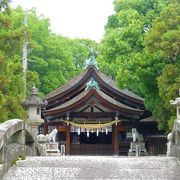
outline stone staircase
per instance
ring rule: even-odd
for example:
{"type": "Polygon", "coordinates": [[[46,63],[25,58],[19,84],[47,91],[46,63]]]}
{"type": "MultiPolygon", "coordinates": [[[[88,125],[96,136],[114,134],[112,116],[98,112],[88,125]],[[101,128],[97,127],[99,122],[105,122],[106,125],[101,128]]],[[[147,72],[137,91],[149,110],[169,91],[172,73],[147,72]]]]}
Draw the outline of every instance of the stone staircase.
{"type": "Polygon", "coordinates": [[[29,157],[25,160],[18,161],[16,165],[12,166],[4,176],[3,180],[55,180],[68,179],[72,180],[79,179],[83,180],[90,179],[94,179],[98,180],[103,179],[119,179],[128,180],[132,179],[136,180],[141,179],[145,180],[149,179],[154,180],[180,180],[180,163],[177,158],[169,157],[129,157],[107,156],[52,156],[47,156],[43,157],[29,157]]]}

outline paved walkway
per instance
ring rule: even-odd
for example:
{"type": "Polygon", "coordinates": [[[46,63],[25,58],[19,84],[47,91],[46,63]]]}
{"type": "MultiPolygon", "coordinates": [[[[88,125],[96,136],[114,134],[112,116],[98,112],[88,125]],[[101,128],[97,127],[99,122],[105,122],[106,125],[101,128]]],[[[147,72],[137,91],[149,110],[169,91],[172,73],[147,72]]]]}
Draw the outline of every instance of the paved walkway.
{"type": "Polygon", "coordinates": [[[162,157],[142,157],[136,158],[108,156],[79,156],[49,157],[30,157],[23,161],[18,161],[17,165],[10,168],[8,172],[4,176],[3,180],[59,180],[66,179],[73,180],[77,179],[80,180],[88,180],[93,179],[97,180],[104,179],[108,180],[111,179],[132,180],[132,179],[136,180],[140,179],[147,180],[180,180],[180,162],[176,158],[162,157]]]}

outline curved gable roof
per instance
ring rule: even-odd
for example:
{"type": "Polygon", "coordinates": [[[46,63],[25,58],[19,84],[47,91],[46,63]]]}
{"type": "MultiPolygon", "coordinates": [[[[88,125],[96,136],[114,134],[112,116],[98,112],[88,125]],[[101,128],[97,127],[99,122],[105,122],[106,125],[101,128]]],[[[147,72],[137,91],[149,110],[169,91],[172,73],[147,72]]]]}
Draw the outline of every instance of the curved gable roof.
{"type": "Polygon", "coordinates": [[[65,84],[59,87],[55,90],[48,94],[43,98],[44,100],[53,101],[64,96],[65,95],[72,92],[77,88],[84,85],[90,77],[95,76],[97,80],[101,81],[102,84],[119,96],[123,96],[123,97],[131,100],[132,101],[136,101],[141,104],[144,104],[144,99],[139,96],[133,93],[126,89],[123,90],[118,88],[116,85],[115,81],[114,81],[103,73],[92,66],[88,66],[88,68],[78,75],[69,81],[65,84]]]}
{"type": "Polygon", "coordinates": [[[110,97],[101,91],[97,91],[96,89],[90,89],[85,91],[84,91],[72,99],[63,104],[60,105],[54,108],[47,110],[43,111],[43,115],[50,115],[59,113],[63,113],[68,111],[72,111],[73,109],[79,107],[77,106],[82,106],[93,96],[95,96],[99,101],[101,103],[107,107],[111,106],[111,109],[114,108],[114,110],[122,111],[123,112],[127,112],[131,114],[140,115],[142,115],[144,111],[138,109],[132,108],[121,103],[110,97]]]}

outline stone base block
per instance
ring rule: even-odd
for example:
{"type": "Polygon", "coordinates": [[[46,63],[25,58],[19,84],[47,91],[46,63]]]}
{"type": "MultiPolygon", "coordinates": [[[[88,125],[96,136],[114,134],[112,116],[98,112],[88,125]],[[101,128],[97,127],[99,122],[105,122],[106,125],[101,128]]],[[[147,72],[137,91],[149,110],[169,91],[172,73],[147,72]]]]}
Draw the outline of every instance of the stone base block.
{"type": "Polygon", "coordinates": [[[178,146],[174,145],[174,146],[169,147],[169,151],[167,151],[167,156],[173,157],[177,157],[180,161],[180,146],[178,146]]]}
{"type": "Polygon", "coordinates": [[[54,142],[51,142],[46,144],[47,148],[46,153],[47,155],[56,156],[60,155],[59,147],[58,143],[54,142]]]}
{"type": "Polygon", "coordinates": [[[135,151],[137,145],[138,147],[139,145],[139,149],[147,149],[145,147],[145,143],[143,142],[131,142],[130,145],[130,149],[134,149],[135,151]]]}
{"type": "Polygon", "coordinates": [[[59,150],[49,149],[46,151],[47,155],[52,156],[59,156],[60,155],[60,151],[59,150]]]}
{"type": "MultiPolygon", "coordinates": [[[[139,156],[147,156],[149,154],[146,152],[140,151],[139,154],[139,156]]],[[[132,152],[128,152],[128,156],[136,156],[136,152],[134,151],[132,152]]]]}
{"type": "Polygon", "coordinates": [[[147,151],[145,147],[145,143],[143,142],[131,142],[130,144],[130,148],[128,154],[128,156],[147,156],[148,155],[147,151]]]}

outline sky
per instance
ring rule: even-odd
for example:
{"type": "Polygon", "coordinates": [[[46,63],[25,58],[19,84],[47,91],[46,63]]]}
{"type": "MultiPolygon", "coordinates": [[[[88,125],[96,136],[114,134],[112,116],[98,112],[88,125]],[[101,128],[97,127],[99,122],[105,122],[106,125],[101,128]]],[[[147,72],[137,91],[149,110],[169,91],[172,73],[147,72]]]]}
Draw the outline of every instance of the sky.
{"type": "Polygon", "coordinates": [[[88,38],[94,40],[98,42],[103,38],[104,32],[104,25],[106,25],[108,16],[114,13],[113,6],[113,0],[50,0],[52,1],[46,0],[12,0],[12,7],[15,7],[19,5],[25,9],[30,9],[35,6],[38,14],[44,14],[45,17],[50,19],[51,26],[51,30],[56,33],[65,36],[72,38],[88,38]]]}

